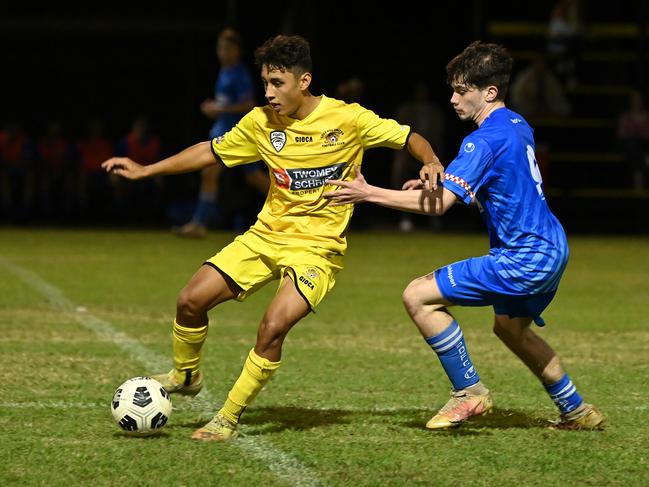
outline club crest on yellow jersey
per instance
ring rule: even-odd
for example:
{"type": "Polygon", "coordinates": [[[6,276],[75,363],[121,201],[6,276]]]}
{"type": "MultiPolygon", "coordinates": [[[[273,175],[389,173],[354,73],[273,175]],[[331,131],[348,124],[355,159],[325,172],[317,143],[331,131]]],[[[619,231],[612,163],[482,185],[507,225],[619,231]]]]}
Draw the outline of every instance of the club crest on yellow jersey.
{"type": "Polygon", "coordinates": [[[287,139],[285,131],[272,131],[270,134],[270,141],[273,146],[277,152],[281,151],[285,145],[287,139]]]}
{"type": "Polygon", "coordinates": [[[321,134],[320,138],[323,142],[322,146],[325,147],[340,145],[345,144],[341,139],[344,134],[343,130],[337,129],[331,129],[325,131],[321,134]]]}

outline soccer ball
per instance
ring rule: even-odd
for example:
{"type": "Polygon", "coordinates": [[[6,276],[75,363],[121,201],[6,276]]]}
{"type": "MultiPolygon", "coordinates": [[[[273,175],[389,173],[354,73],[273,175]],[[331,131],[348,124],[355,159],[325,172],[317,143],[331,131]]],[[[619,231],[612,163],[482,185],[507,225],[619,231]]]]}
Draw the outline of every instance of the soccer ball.
{"type": "Polygon", "coordinates": [[[158,432],[166,423],[172,411],[172,405],[169,395],[159,382],[149,377],[135,377],[124,382],[115,392],[111,404],[111,413],[118,426],[127,434],[137,436],[147,436],[158,432]]]}

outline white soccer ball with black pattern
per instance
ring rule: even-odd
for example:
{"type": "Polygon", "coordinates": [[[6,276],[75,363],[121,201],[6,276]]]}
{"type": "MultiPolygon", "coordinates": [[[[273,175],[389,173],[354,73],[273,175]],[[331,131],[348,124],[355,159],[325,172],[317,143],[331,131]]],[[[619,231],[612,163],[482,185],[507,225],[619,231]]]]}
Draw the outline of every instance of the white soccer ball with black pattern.
{"type": "Polygon", "coordinates": [[[111,410],[113,418],[120,428],[127,434],[137,436],[148,436],[161,430],[169,419],[172,409],[172,405],[169,395],[159,382],[149,377],[135,377],[124,382],[115,392],[111,404],[111,410]]]}

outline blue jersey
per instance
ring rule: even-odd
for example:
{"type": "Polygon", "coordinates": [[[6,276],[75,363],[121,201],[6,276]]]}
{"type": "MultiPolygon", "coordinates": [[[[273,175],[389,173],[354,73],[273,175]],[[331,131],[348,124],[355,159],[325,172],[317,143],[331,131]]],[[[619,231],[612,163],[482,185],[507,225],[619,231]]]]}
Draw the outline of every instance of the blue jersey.
{"type": "Polygon", "coordinates": [[[532,129],[520,115],[506,108],[501,108],[492,112],[479,128],[465,138],[457,156],[448,166],[444,186],[465,203],[476,202],[488,229],[490,240],[490,255],[495,258],[494,275],[489,277],[502,292],[510,294],[529,293],[535,294],[555,291],[568,259],[568,246],[563,228],[548,206],[544,196],[541,176],[535,157],[535,147],[532,129]]]}
{"type": "MultiPolygon", "coordinates": [[[[252,80],[247,68],[242,64],[237,64],[224,68],[220,71],[216,82],[214,98],[218,104],[228,105],[237,104],[248,100],[252,100],[254,96],[252,80]]],[[[212,139],[225,134],[242,118],[243,113],[224,113],[216,119],[210,131],[210,138],[212,139]]]]}

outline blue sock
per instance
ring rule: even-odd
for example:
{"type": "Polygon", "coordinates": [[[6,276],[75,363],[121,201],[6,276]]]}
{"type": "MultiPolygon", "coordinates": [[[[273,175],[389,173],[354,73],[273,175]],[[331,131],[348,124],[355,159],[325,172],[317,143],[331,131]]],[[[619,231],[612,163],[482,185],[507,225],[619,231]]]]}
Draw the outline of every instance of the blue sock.
{"type": "Polygon", "coordinates": [[[566,414],[574,410],[582,404],[583,400],[577,391],[576,388],[569,378],[568,374],[565,374],[558,382],[551,384],[543,384],[548,393],[559,409],[562,414],[566,414]]]}
{"type": "Polygon", "coordinates": [[[215,201],[208,199],[206,199],[201,195],[193,215],[192,220],[194,222],[202,225],[206,225],[214,218],[216,211],[215,201]]]}
{"type": "Polygon", "coordinates": [[[463,334],[457,322],[454,319],[450,326],[441,333],[435,336],[429,337],[425,339],[438,356],[443,367],[455,390],[461,390],[475,384],[480,380],[479,376],[472,363],[470,358],[463,338],[463,334]]]}

